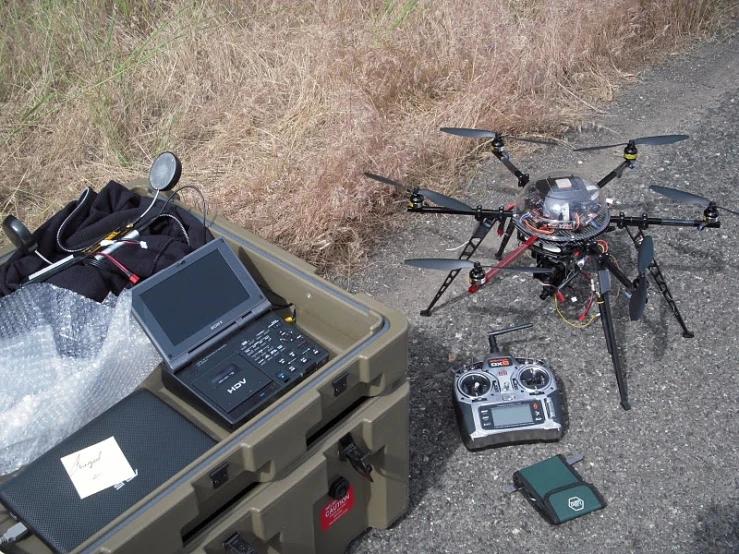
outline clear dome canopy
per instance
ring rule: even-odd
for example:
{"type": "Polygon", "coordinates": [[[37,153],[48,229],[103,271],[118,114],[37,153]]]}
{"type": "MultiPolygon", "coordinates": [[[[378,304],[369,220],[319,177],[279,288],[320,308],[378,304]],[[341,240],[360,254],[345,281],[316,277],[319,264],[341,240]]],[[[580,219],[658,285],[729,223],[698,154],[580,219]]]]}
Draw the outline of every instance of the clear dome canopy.
{"type": "Polygon", "coordinates": [[[514,223],[525,234],[538,237],[546,241],[559,242],[587,240],[603,232],[610,221],[610,214],[604,197],[597,186],[569,172],[557,172],[530,181],[519,194],[514,211],[514,223]]]}

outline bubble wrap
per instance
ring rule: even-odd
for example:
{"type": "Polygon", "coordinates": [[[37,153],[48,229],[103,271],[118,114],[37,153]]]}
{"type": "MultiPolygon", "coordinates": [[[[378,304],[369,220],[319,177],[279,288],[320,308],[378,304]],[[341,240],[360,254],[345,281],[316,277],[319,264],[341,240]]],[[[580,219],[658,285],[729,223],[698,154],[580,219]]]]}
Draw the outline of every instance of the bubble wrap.
{"type": "Polygon", "coordinates": [[[7,474],[32,461],[134,390],[162,360],[160,356],[131,314],[131,294],[126,290],[118,297],[111,295],[101,304],[70,291],[47,284],[36,284],[24,287],[0,300],[0,475],[7,474]]]}

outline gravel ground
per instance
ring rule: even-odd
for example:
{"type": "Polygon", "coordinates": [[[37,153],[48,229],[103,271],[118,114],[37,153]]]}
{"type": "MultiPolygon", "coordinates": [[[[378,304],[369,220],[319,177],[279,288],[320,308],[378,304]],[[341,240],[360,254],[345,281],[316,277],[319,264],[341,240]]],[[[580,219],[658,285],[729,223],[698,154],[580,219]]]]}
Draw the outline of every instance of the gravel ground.
{"type": "MultiPolygon", "coordinates": [[[[655,256],[694,338],[687,340],[653,283],[643,320],[630,323],[624,294],[614,302],[618,341],[629,386],[632,411],[621,410],[611,363],[599,321],[584,330],[568,327],[556,314],[552,302],[539,300],[540,285],[529,276],[507,273],[475,295],[466,294],[466,271],[453,283],[430,318],[419,317],[446,274],[402,265],[402,259],[414,257],[457,257],[475,223],[466,217],[407,215],[404,228],[375,249],[370,266],[358,276],[338,282],[353,292],[365,292],[408,316],[411,387],[410,504],[407,514],[388,530],[370,530],[351,544],[350,553],[412,552],[417,553],[722,553],[739,552],[739,446],[736,320],[739,309],[738,270],[739,218],[722,217],[722,228],[698,232],[694,229],[649,228],[655,244],[655,256]],[[544,357],[566,385],[570,419],[569,430],[560,442],[507,447],[471,453],[462,446],[451,403],[453,371],[488,352],[487,331],[528,321],[534,328],[500,338],[500,346],[518,356],[544,357]],[[609,505],[603,510],[554,528],[539,517],[521,496],[504,493],[513,472],[555,454],[584,453],[585,459],[576,469],[602,492],[609,505]]],[[[703,45],[645,73],[580,132],[565,137],[572,146],[618,143],[630,138],[662,134],[689,134],[690,140],[666,146],[641,146],[638,166],[604,189],[618,211],[637,216],[693,218],[702,215],[699,207],[678,205],[648,190],[652,184],[678,188],[713,199],[719,204],[739,211],[739,37],[703,45]]],[[[594,182],[621,163],[621,148],[575,153],[565,146],[541,149],[531,156],[516,158],[516,144],[508,144],[520,169],[534,174],[565,167],[594,182]]],[[[511,203],[518,191],[514,178],[497,162],[482,165],[457,197],[469,204],[490,207],[511,203]]],[[[623,270],[635,277],[635,252],[625,231],[614,231],[607,238],[623,270]]],[[[474,258],[492,261],[498,240],[491,233],[474,258]]],[[[382,174],[381,167],[366,170],[382,174]]]]}

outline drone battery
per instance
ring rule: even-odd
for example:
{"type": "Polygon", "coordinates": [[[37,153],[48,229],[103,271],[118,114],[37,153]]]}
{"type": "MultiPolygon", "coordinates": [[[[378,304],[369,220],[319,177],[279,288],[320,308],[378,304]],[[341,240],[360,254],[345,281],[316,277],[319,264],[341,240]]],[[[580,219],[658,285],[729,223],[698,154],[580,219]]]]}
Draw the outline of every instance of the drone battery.
{"type": "Polygon", "coordinates": [[[515,488],[521,491],[530,504],[551,524],[560,524],[606,507],[606,502],[594,486],[585,482],[562,455],[557,455],[515,472],[513,478],[515,488]]]}

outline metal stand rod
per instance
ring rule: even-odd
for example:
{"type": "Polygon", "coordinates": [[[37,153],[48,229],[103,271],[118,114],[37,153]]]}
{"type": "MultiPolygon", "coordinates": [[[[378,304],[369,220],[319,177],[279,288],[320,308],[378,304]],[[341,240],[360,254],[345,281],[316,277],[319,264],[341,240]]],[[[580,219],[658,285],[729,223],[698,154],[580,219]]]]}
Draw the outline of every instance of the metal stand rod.
{"type": "Polygon", "coordinates": [[[609,298],[610,290],[610,274],[605,264],[601,262],[598,276],[599,286],[597,302],[603,327],[607,347],[612,359],[621,401],[620,404],[624,410],[630,410],[630,405],[628,401],[626,382],[620,360],[613,324],[609,298]]]}
{"type": "Polygon", "coordinates": [[[508,224],[504,234],[499,248],[495,256],[496,259],[501,260],[503,256],[503,253],[514,231],[515,227],[513,220],[511,219],[508,224]]]}

